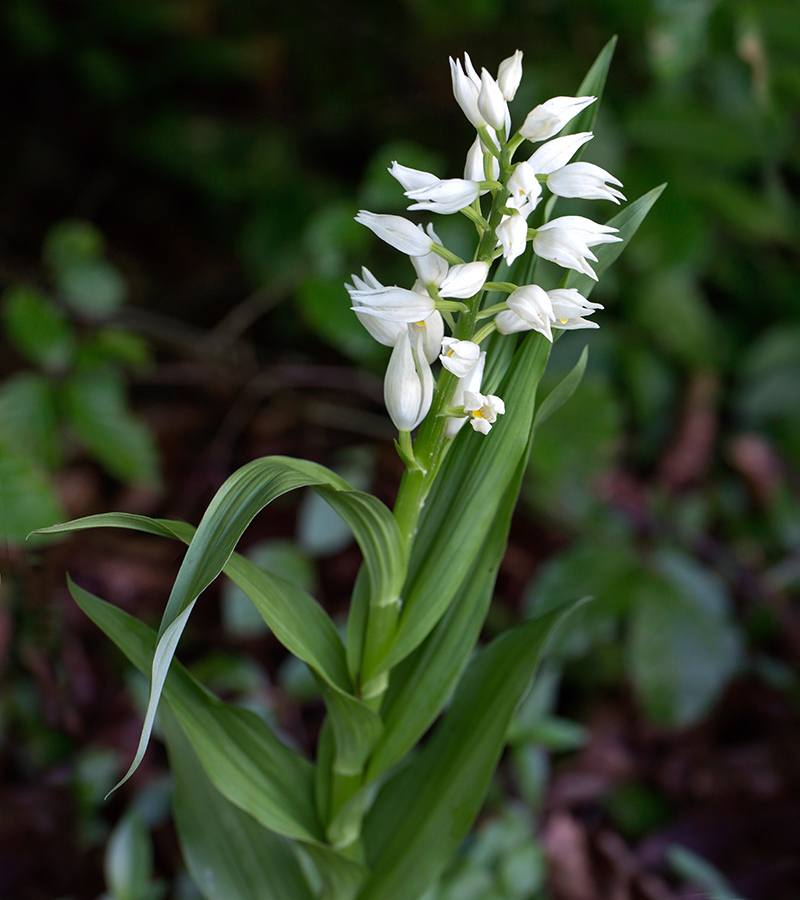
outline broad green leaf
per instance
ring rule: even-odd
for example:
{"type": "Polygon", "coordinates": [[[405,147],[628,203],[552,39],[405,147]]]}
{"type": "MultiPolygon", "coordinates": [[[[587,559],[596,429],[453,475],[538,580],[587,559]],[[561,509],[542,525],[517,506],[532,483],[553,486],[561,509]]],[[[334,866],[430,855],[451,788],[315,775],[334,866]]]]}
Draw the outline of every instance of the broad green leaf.
{"type": "Polygon", "coordinates": [[[584,347],[578,361],[569,373],[564,378],[545,398],[538,407],[534,416],[533,428],[535,429],[541,426],[547,419],[570,399],[580,384],[585,370],[588,357],[588,347],[584,347]]]}
{"type": "MultiPolygon", "coordinates": [[[[178,662],[174,660],[164,684],[165,696],[215,787],[237,806],[249,813],[263,825],[285,836],[306,841],[322,840],[321,828],[316,815],[313,794],[313,768],[310,763],[279,741],[264,722],[255,713],[220,701],[195,680],[178,662]]],[[[156,645],[156,633],[133,617],[87,592],[70,581],[69,589],[77,604],[142,673],[149,673],[156,645]]]]}
{"type": "Polygon", "coordinates": [[[117,824],[112,832],[106,847],[104,864],[106,885],[113,900],[146,900],[151,896],[155,900],[154,885],[151,881],[153,862],[151,839],[144,823],[135,810],[127,813],[117,824]]]}
{"type": "MultiPolygon", "coordinates": [[[[222,570],[251,600],[278,639],[296,656],[305,662],[329,684],[347,691],[351,686],[345,663],[343,646],[333,623],[316,600],[300,588],[272,573],[265,572],[240,554],[234,552],[222,570]]],[[[51,535],[102,527],[121,527],[179,540],[189,545],[196,530],[192,525],[174,520],[160,520],[124,513],[109,513],[84,518],[42,529],[39,533],[51,535]]]]}
{"type": "Polygon", "coordinates": [[[22,543],[31,531],[44,523],[59,518],[62,514],[61,506],[53,486],[45,473],[29,456],[11,451],[0,442],[0,531],[3,541],[22,543]]]}
{"type": "Polygon", "coordinates": [[[86,316],[94,318],[105,318],[116,312],[126,301],[128,290],[126,283],[118,269],[108,261],[101,259],[94,259],[71,264],[57,272],[59,286],[65,300],[72,308],[86,316]]]}
{"type": "Polygon", "coordinates": [[[506,413],[493,428],[491,441],[479,441],[476,434],[465,428],[454,442],[435,481],[420,520],[409,569],[409,577],[403,591],[404,602],[397,639],[386,662],[386,666],[394,666],[418,646],[446,611],[470,570],[495,518],[498,506],[528,444],[537,387],[548,358],[551,345],[544,337],[533,333],[525,337],[498,391],[506,402],[506,413]]]}
{"type": "MultiPolygon", "coordinates": [[[[667,185],[662,184],[643,195],[635,201],[629,204],[620,212],[605,223],[618,229],[617,237],[623,238],[621,242],[604,244],[594,247],[593,251],[597,257],[597,262],[591,265],[599,278],[621,254],[667,185]]],[[[563,281],[566,288],[575,288],[585,297],[589,296],[596,282],[588,276],[571,270],[563,281]]]]}
{"type": "Polygon", "coordinates": [[[124,383],[116,373],[108,371],[78,373],[65,382],[60,396],[63,412],[81,441],[110,474],[122,481],[153,485],[158,485],[158,457],[154,440],[144,423],[133,414],[128,405],[124,383]]]}
{"type": "Polygon", "coordinates": [[[10,377],[0,387],[0,442],[10,450],[52,469],[57,469],[62,460],[63,451],[59,433],[57,414],[53,388],[47,377],[38,373],[24,372],[10,377]]]}
{"type": "Polygon", "coordinates": [[[386,784],[366,818],[364,833],[367,864],[370,873],[358,896],[360,900],[415,900],[433,883],[474,822],[501,753],[511,716],[529,683],[549,635],[563,615],[557,612],[525,623],[501,635],[473,659],[459,685],[452,705],[417,759],[386,784]]]}
{"type": "Polygon", "coordinates": [[[630,634],[627,648],[628,666],[637,693],[648,715],[657,722],[671,727],[684,727],[697,721],[718,698],[737,666],[740,652],[738,636],[728,619],[724,599],[719,596],[717,582],[690,561],[686,564],[670,555],[660,554],[658,558],[659,572],[642,572],[634,587],[634,606],[630,619],[630,634]]]}
{"type": "Polygon", "coordinates": [[[62,372],[68,367],[74,355],[76,342],[72,326],[62,311],[53,301],[31,285],[20,284],[10,287],[5,293],[3,299],[3,319],[7,335],[15,347],[31,361],[51,372],[62,372]]]}
{"type": "Polygon", "coordinates": [[[58,223],[49,230],[45,238],[42,255],[45,261],[57,271],[95,259],[104,252],[105,242],[101,233],[92,223],[79,219],[70,219],[58,223]]]}
{"type": "MultiPolygon", "coordinates": [[[[272,500],[294,488],[310,486],[321,493],[350,526],[362,551],[370,582],[370,600],[380,605],[397,598],[404,571],[404,551],[396,522],[386,506],[371,495],[352,490],[343,479],[323,467],[313,463],[281,457],[270,457],[251,462],[232,475],[219,490],[209,506],[191,542],[170,596],[159,630],[159,642],[153,661],[151,692],[139,746],[131,767],[121,783],[127,780],[140,763],[148,742],[164,679],[180,635],[193,605],[200,594],[225,567],[240,537],[257,513],[272,500]]],[[[256,578],[257,569],[240,558],[234,564],[256,578]]]]}
{"type": "Polygon", "coordinates": [[[207,900],[312,900],[313,896],[288,840],[266,829],[221,794],[209,780],[197,756],[172,715],[162,712],[162,721],[169,751],[170,767],[175,784],[173,804],[174,816],[184,858],[191,876],[207,900]]]}

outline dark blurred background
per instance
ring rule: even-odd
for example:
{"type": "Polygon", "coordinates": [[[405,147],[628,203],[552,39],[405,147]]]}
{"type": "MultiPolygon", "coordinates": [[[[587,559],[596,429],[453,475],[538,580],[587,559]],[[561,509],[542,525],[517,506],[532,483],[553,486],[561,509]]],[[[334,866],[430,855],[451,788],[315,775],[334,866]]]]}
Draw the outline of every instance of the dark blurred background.
{"type": "MultiPolygon", "coordinates": [[[[472,131],[452,98],[447,57],[465,52],[491,71],[517,48],[524,50],[524,79],[512,109],[517,124],[538,101],[575,91],[595,57],[613,34],[620,37],[593,140],[584,157],[620,176],[629,200],[667,180],[668,187],[625,254],[592,296],[606,304],[598,331],[569,334],[555,348],[547,384],[552,385],[589,343],[589,369],[579,392],[539,434],[486,638],[553,599],[593,595],[520,712],[484,817],[433,899],[663,900],[694,897],[794,898],[800,878],[800,767],[798,763],[800,522],[800,339],[798,195],[800,172],[800,6],[789,0],[459,0],[285,4],[221,0],[6,0],[1,9],[0,230],[0,476],[3,549],[0,621],[0,896],[10,900],[196,898],[170,830],[164,756],[156,742],[136,778],[104,805],[102,796],[126,768],[137,738],[143,686],[73,607],[64,587],[65,569],[88,588],[148,620],[158,618],[182,552],[152,539],[99,531],[55,546],[24,537],[35,527],[112,508],[197,521],[216,488],[235,467],[260,454],[287,453],[321,461],[390,502],[400,475],[380,394],[386,355],[353,318],[342,283],[365,263],[386,283],[409,284],[411,268],[352,221],[357,209],[401,213],[403,197],[385,170],[393,159],[449,177],[460,176],[472,131]]],[[[288,659],[236,591],[218,584],[199,608],[181,654],[211,686],[258,709],[296,743],[312,750],[321,711],[307,672],[288,659]]],[[[333,613],[344,613],[359,554],[315,500],[294,497],[257,520],[242,545],[256,561],[312,588],[333,613]]],[[[461,240],[457,221],[440,227],[446,242],[461,240]]],[[[604,221],[616,210],[596,202],[588,214],[604,221]]]]}

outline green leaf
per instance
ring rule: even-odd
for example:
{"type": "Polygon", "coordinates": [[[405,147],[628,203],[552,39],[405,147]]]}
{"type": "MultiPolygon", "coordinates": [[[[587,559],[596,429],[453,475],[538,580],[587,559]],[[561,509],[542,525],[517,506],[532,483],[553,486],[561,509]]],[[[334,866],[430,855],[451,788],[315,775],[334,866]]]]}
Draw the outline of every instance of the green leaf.
{"type": "Polygon", "coordinates": [[[437,877],[468,831],[478,812],[504,745],[506,732],[513,713],[528,685],[550,633],[563,616],[558,611],[520,625],[500,636],[473,659],[460,683],[452,705],[417,759],[386,784],[367,816],[364,831],[367,864],[370,871],[358,900],[401,900],[420,896],[437,877]]]}
{"type": "Polygon", "coordinates": [[[59,286],[63,294],[65,302],[78,312],[93,318],[104,318],[115,312],[124,304],[127,297],[127,286],[121,274],[111,263],[101,259],[95,259],[72,264],[58,273],[59,286]]]}
{"type": "MultiPolygon", "coordinates": [[[[330,685],[346,690],[351,686],[344,659],[344,648],[333,623],[317,601],[299,587],[272,573],[266,572],[242,555],[234,552],[222,570],[249,597],[273,632],[289,651],[305,662],[330,685]]],[[[120,527],[179,540],[189,545],[196,531],[192,525],[174,520],[158,520],[126,513],[109,513],[87,517],[41,529],[37,534],[54,535],[101,527],[120,527]]]]}
{"type": "Polygon", "coordinates": [[[491,441],[474,440],[477,435],[465,428],[454,442],[427,498],[414,543],[397,638],[385,663],[387,667],[394,666],[418,646],[444,614],[467,576],[491,528],[506,489],[528,444],[537,386],[549,356],[551,345],[544,337],[532,333],[524,339],[498,391],[506,400],[506,413],[493,428],[491,441]]]}
{"type": "MultiPolygon", "coordinates": [[[[599,278],[621,254],[667,185],[662,184],[643,195],[605,223],[618,229],[617,237],[623,238],[621,242],[604,244],[594,247],[593,251],[597,257],[597,262],[591,265],[599,278]]],[[[577,289],[584,297],[588,297],[597,282],[588,276],[572,270],[567,275],[564,281],[564,287],[577,289]]]]}
{"type": "MultiPolygon", "coordinates": [[[[371,601],[380,605],[396,601],[404,573],[405,557],[399,530],[391,512],[374,497],[351,489],[343,479],[318,464],[281,457],[270,457],[251,462],[232,475],[219,490],[209,506],[191,542],[172,591],[159,629],[159,642],[153,661],[151,692],[140,742],[135,758],[122,783],[135,771],[144,755],[166,673],[186,621],[197,598],[226,566],[240,537],[257,513],[273,499],[295,488],[310,486],[322,494],[350,526],[363,553],[370,584],[371,601]]],[[[249,594],[242,580],[246,579],[265,590],[276,583],[274,576],[268,576],[241,556],[232,561],[241,587],[249,594]]],[[[366,742],[375,729],[354,732],[343,723],[340,734],[361,734],[366,742]]],[[[284,581],[279,587],[287,596],[298,595],[298,590],[284,581]]],[[[331,679],[330,684],[340,691],[341,682],[331,679]]],[[[63,525],[47,532],[64,530],[63,525]]],[[[293,627],[303,630],[303,622],[293,627]]],[[[354,749],[348,744],[347,755],[354,749]]],[[[342,706],[337,704],[334,713],[342,706]]]]}
{"type": "Polygon", "coordinates": [[[72,326],[66,317],[53,301],[37,289],[28,285],[20,284],[11,287],[5,292],[3,300],[3,319],[7,335],[15,347],[32,362],[51,372],[62,372],[68,367],[74,356],[76,344],[72,326]]]}
{"type": "Polygon", "coordinates": [[[384,722],[384,732],[372,755],[366,778],[368,782],[388,769],[408,752],[431,725],[451,695],[478,640],[492,597],[496,575],[505,551],[511,519],[528,459],[526,453],[506,491],[480,553],[447,612],[420,646],[391,672],[390,684],[380,712],[384,722]]]}
{"type": "Polygon", "coordinates": [[[336,748],[333,770],[336,774],[347,776],[356,776],[360,774],[367,759],[383,730],[383,724],[379,716],[360,701],[344,692],[323,684],[322,691],[326,706],[330,713],[336,748]]]}
{"type": "Polygon", "coordinates": [[[104,251],[105,243],[102,234],[91,222],[75,219],[60,222],[51,228],[45,238],[43,250],[43,258],[51,266],[58,271],[74,265],[90,261],[100,256],[104,251]]]}
{"type": "MultiPolygon", "coordinates": [[[[310,763],[279,741],[264,722],[255,713],[220,701],[195,680],[178,662],[174,660],[163,686],[165,696],[215,787],[237,806],[249,813],[266,827],[286,836],[307,841],[322,840],[321,828],[316,815],[313,794],[313,768],[310,763]]],[[[122,651],[141,672],[148,673],[153,662],[156,640],[155,632],[136,619],[68,581],[68,587],[77,604],[122,651]]]]}
{"type": "Polygon", "coordinates": [[[158,456],[153,438],[142,421],[135,417],[128,406],[125,386],[118,374],[108,371],[93,373],[79,373],[69,379],[63,387],[61,395],[62,408],[80,440],[111,474],[122,481],[154,486],[158,484],[158,456]]]}
{"type": "Polygon", "coordinates": [[[25,372],[9,377],[0,387],[0,442],[11,451],[43,465],[50,469],[57,469],[62,460],[62,452],[53,387],[46,377],[37,373],[25,372]]]}
{"type": "Polygon", "coordinates": [[[62,516],[61,506],[53,486],[45,474],[30,457],[13,452],[0,443],[0,534],[5,542],[22,543],[30,532],[46,523],[62,516]]]}
{"type": "Polygon", "coordinates": [[[161,713],[175,788],[173,806],[174,816],[183,855],[191,876],[207,900],[312,900],[313,895],[305,879],[288,840],[266,829],[223,796],[211,783],[191,746],[171,714],[161,713]]]}
{"type": "Polygon", "coordinates": [[[629,639],[627,649],[629,670],[639,697],[649,716],[659,723],[674,727],[684,727],[700,719],[717,699],[737,666],[740,653],[739,639],[728,618],[726,598],[718,581],[690,560],[670,554],[660,554],[657,560],[660,571],[641,574],[634,586],[635,605],[631,614],[629,639]]]}
{"type": "MultiPolygon", "coordinates": [[[[592,131],[600,107],[609,70],[616,46],[618,38],[615,34],[603,47],[578,88],[575,96],[594,96],[598,99],[586,108],[558,134],[562,135],[573,134],[592,131]]],[[[580,149],[574,158],[579,159],[582,152],[580,149]]]]}
{"type": "Polygon", "coordinates": [[[152,887],[150,880],[153,863],[150,836],[144,823],[134,810],[124,816],[115,827],[106,846],[105,859],[105,873],[106,885],[114,900],[145,900],[152,887]]]}
{"type": "Polygon", "coordinates": [[[534,430],[539,427],[554,413],[570,399],[579,386],[584,374],[588,357],[588,346],[585,346],[577,363],[558,385],[549,393],[538,407],[534,416],[533,426],[534,430]]]}

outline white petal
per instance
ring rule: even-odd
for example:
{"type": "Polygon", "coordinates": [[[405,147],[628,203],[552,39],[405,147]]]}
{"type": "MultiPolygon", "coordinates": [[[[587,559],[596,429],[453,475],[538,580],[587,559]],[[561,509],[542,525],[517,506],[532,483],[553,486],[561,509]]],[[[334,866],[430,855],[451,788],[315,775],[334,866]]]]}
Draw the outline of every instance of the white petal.
{"type": "Polygon", "coordinates": [[[420,256],[430,252],[433,241],[424,231],[421,227],[400,216],[375,214],[362,209],[354,219],[372,230],[377,236],[398,250],[409,255],[420,256]]]}
{"type": "Polygon", "coordinates": [[[497,83],[485,68],[481,74],[481,87],[478,100],[478,107],[486,122],[497,131],[505,128],[507,111],[508,113],[507,103],[497,83]]]}
{"type": "Polygon", "coordinates": [[[523,55],[522,51],[517,50],[512,56],[502,61],[498,70],[497,82],[504,97],[509,102],[513,100],[522,77],[522,63],[523,55]]]}
{"type": "Polygon", "coordinates": [[[439,181],[438,177],[430,173],[404,166],[393,160],[391,167],[387,171],[400,183],[405,190],[413,190],[426,187],[439,181]]]}
{"type": "Polygon", "coordinates": [[[395,286],[389,286],[364,291],[350,290],[350,296],[354,303],[354,309],[358,312],[396,322],[411,323],[423,320],[432,314],[435,308],[434,300],[428,295],[395,286]]]}
{"type": "Polygon", "coordinates": [[[595,97],[555,97],[536,107],[529,113],[520,131],[522,136],[534,142],[545,140],[555,135],[573,118],[596,99],[595,97]]]}
{"type": "Polygon", "coordinates": [[[444,368],[461,378],[466,377],[477,361],[481,352],[478,345],[470,341],[462,341],[445,337],[442,342],[442,353],[439,358],[444,368]]]}
{"type": "Polygon", "coordinates": [[[464,179],[445,179],[438,181],[434,184],[415,190],[411,190],[404,192],[408,198],[417,202],[410,206],[409,210],[418,210],[423,209],[443,214],[451,214],[459,211],[470,205],[480,195],[480,186],[478,182],[464,179]]]}
{"type": "Polygon", "coordinates": [[[384,397],[387,409],[393,422],[399,431],[411,431],[420,423],[429,410],[432,399],[433,381],[430,367],[419,351],[421,340],[417,337],[417,347],[412,349],[410,333],[407,328],[405,333],[398,339],[388,365],[384,382],[384,397]]]}
{"type": "Polygon", "coordinates": [[[433,363],[438,357],[444,335],[444,322],[440,313],[436,311],[427,318],[419,322],[412,323],[410,327],[415,337],[419,334],[422,338],[422,351],[428,363],[433,363]]]}
{"type": "Polygon", "coordinates": [[[458,264],[451,267],[447,275],[441,283],[439,289],[440,297],[447,298],[466,299],[472,297],[483,287],[489,272],[489,263],[482,261],[477,261],[469,263],[458,264]]]}
{"type": "Polygon", "coordinates": [[[503,248],[503,254],[507,264],[511,265],[526,249],[528,225],[524,215],[518,214],[504,218],[496,230],[498,241],[503,248]]]}
{"type": "Polygon", "coordinates": [[[528,164],[533,168],[536,174],[547,175],[565,166],[580,147],[593,138],[593,132],[584,132],[557,138],[548,142],[536,150],[528,160],[528,164]]]}

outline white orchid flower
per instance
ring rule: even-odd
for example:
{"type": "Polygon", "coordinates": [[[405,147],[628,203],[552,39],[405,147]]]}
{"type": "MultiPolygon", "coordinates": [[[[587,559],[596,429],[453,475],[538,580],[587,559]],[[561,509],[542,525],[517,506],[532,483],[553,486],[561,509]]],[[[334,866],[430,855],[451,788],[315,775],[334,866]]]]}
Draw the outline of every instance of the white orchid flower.
{"type": "Polygon", "coordinates": [[[553,306],[554,326],[561,330],[573,330],[600,327],[597,323],[583,317],[593,315],[596,310],[604,308],[601,304],[592,302],[585,298],[575,289],[558,289],[547,292],[553,306]]]}
{"type": "Polygon", "coordinates": [[[421,349],[428,363],[433,363],[438,357],[444,337],[444,322],[440,313],[436,311],[424,320],[413,323],[409,326],[412,333],[412,344],[417,337],[421,337],[421,349]]]}
{"type": "MultiPolygon", "coordinates": [[[[421,283],[419,287],[415,285],[414,290],[426,291],[426,285],[432,283],[438,286],[445,278],[449,269],[448,263],[439,255],[431,251],[423,256],[410,256],[411,262],[421,283]]],[[[433,228],[432,224],[428,224],[426,231],[434,243],[441,245],[442,241],[433,228]]]]}
{"type": "Polygon", "coordinates": [[[550,221],[539,228],[533,240],[533,249],[536,254],[561,266],[579,271],[597,281],[598,276],[586,260],[597,261],[597,257],[590,251],[589,246],[622,240],[611,233],[618,230],[610,226],[600,225],[580,216],[565,216],[550,221]]]}
{"type": "Polygon", "coordinates": [[[567,135],[547,142],[535,151],[527,161],[537,175],[547,175],[565,166],[581,146],[593,138],[593,132],[582,132],[575,134],[567,135]]]}
{"type": "Polygon", "coordinates": [[[402,217],[394,215],[376,214],[361,209],[355,218],[357,222],[366,226],[381,239],[399,251],[412,256],[421,256],[431,252],[433,241],[421,227],[402,217]]]}
{"type": "Polygon", "coordinates": [[[497,328],[500,333],[507,334],[529,330],[534,330],[542,334],[552,342],[552,333],[551,326],[554,315],[551,300],[546,291],[537,285],[525,285],[516,289],[508,298],[507,302],[509,309],[497,314],[496,321],[497,328]]]}
{"type": "Polygon", "coordinates": [[[523,55],[522,51],[517,50],[512,56],[502,61],[498,69],[497,81],[504,98],[509,102],[513,100],[522,77],[522,63],[523,55]]]}
{"type": "Polygon", "coordinates": [[[464,54],[466,73],[461,63],[450,58],[451,77],[454,97],[467,118],[477,130],[487,124],[479,109],[478,102],[481,85],[481,81],[474,68],[468,54],[464,54]]]}
{"type": "Polygon", "coordinates": [[[443,367],[460,378],[464,378],[474,366],[481,353],[479,345],[471,341],[463,341],[448,337],[444,337],[442,341],[442,352],[439,357],[443,367]]]}
{"type": "Polygon", "coordinates": [[[542,193],[542,186],[537,178],[535,169],[527,162],[523,161],[516,166],[507,184],[510,196],[507,204],[516,208],[526,217],[537,206],[542,193]]]}
{"type": "Polygon", "coordinates": [[[439,295],[444,298],[465,299],[472,297],[482,288],[488,276],[489,268],[489,263],[484,261],[475,261],[470,263],[458,264],[451,267],[439,286],[439,295]]]}
{"type": "Polygon", "coordinates": [[[499,86],[486,69],[483,69],[481,75],[481,86],[478,98],[478,108],[485,121],[496,131],[506,130],[509,120],[509,114],[507,102],[499,86]]]}
{"type": "MultiPolygon", "coordinates": [[[[465,179],[478,182],[486,180],[487,176],[484,160],[488,157],[490,161],[488,176],[490,180],[499,180],[499,159],[485,152],[483,143],[477,135],[468,152],[465,165],[464,174],[465,179]]],[[[481,196],[489,191],[483,190],[481,196]]]]}
{"type": "Polygon", "coordinates": [[[405,191],[420,189],[436,183],[440,180],[436,175],[399,164],[397,161],[393,161],[391,166],[388,170],[391,175],[400,183],[405,191]]]}
{"type": "Polygon", "coordinates": [[[443,179],[418,189],[405,191],[405,195],[414,202],[408,210],[427,210],[445,215],[455,213],[468,206],[480,195],[481,189],[480,183],[468,179],[443,179]]]}
{"type": "Polygon", "coordinates": [[[399,431],[409,432],[416,428],[425,417],[430,409],[433,393],[433,374],[422,350],[422,337],[414,334],[408,327],[399,338],[392,353],[387,369],[384,381],[384,400],[391,419],[399,431]]]}
{"type": "Polygon", "coordinates": [[[353,294],[365,291],[382,289],[384,287],[366,267],[362,267],[362,277],[352,274],[353,285],[347,284],[345,286],[354,304],[353,308],[359,321],[378,342],[386,346],[394,347],[402,331],[406,329],[406,324],[378,318],[373,314],[367,314],[362,311],[360,301],[353,298],[353,294]]]}
{"type": "Polygon", "coordinates": [[[395,286],[383,286],[375,288],[373,287],[362,290],[347,288],[354,305],[352,309],[358,313],[369,315],[392,322],[409,324],[427,319],[435,310],[435,301],[428,294],[395,286]]]}
{"type": "Polygon", "coordinates": [[[526,250],[528,228],[526,219],[524,214],[519,214],[504,217],[496,231],[497,242],[502,246],[504,259],[509,266],[526,250]]]}
{"type": "MultiPolygon", "coordinates": [[[[474,365],[467,374],[458,381],[453,396],[453,406],[463,406],[466,391],[476,393],[480,392],[486,357],[486,352],[482,351],[474,365]]],[[[445,436],[449,439],[453,439],[467,421],[466,417],[448,417],[445,426],[445,436]]]]}
{"type": "Polygon", "coordinates": [[[474,430],[487,435],[498,416],[505,413],[505,407],[503,400],[495,395],[485,395],[470,391],[465,391],[464,400],[464,410],[470,414],[468,418],[474,430]]]}
{"type": "Polygon", "coordinates": [[[539,231],[555,228],[568,230],[582,241],[589,247],[605,243],[618,242],[623,239],[614,234],[619,230],[612,226],[597,223],[585,217],[574,216],[565,216],[554,219],[540,227],[539,231]]]}
{"type": "Polygon", "coordinates": [[[528,115],[520,130],[522,137],[534,142],[545,140],[557,134],[562,128],[585,108],[598,98],[592,96],[578,97],[567,97],[560,96],[551,99],[535,107],[528,115]]]}
{"type": "Polygon", "coordinates": [[[568,198],[595,199],[607,199],[619,205],[620,200],[626,200],[625,196],[612,185],[622,186],[621,182],[605,170],[593,164],[584,162],[579,162],[566,165],[548,175],[547,180],[547,187],[556,195],[568,198]]]}

